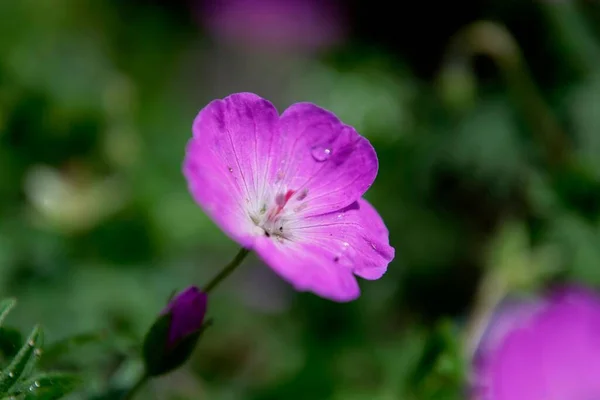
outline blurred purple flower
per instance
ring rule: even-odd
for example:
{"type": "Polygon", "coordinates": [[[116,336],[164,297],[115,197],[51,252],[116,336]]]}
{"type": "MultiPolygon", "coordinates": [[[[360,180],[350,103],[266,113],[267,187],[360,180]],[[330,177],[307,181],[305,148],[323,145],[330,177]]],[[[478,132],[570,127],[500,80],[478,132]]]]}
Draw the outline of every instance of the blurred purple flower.
{"type": "Polygon", "coordinates": [[[475,377],[474,398],[480,400],[539,400],[558,399],[581,400],[600,398],[600,296],[582,288],[570,287],[554,292],[545,299],[518,307],[513,304],[493,323],[480,348],[474,363],[475,377]]]}
{"type": "Polygon", "coordinates": [[[316,49],[330,46],[339,43],[345,35],[344,17],[338,3],[333,0],[205,0],[203,13],[204,23],[214,35],[222,39],[249,45],[253,45],[282,48],[286,49],[295,48],[316,49]]]}
{"type": "Polygon", "coordinates": [[[367,279],[379,279],[394,256],[394,249],[389,246],[388,231],[376,210],[361,197],[374,181],[378,168],[377,156],[371,144],[351,127],[343,124],[334,114],[309,103],[298,103],[291,106],[280,116],[272,104],[254,94],[240,93],[212,102],[200,111],[193,124],[193,137],[188,143],[184,165],[184,173],[194,199],[225,232],[244,247],[253,250],[277,273],[299,290],[312,292],[335,301],[351,301],[361,294],[354,274],[367,279]]]}
{"type": "Polygon", "coordinates": [[[171,300],[165,309],[162,314],[170,314],[170,322],[167,348],[172,348],[189,335],[196,332],[202,327],[207,307],[207,295],[194,286],[192,286],[178,294],[171,300]]]}

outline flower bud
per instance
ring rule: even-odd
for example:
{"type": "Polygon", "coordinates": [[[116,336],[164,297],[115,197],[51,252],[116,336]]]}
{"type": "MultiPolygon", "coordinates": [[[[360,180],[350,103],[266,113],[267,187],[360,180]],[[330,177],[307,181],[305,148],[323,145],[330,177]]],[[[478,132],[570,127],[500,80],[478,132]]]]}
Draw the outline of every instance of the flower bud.
{"type": "Polygon", "coordinates": [[[190,356],[206,324],[204,322],[207,304],[207,295],[197,288],[192,286],[175,296],[149,330],[144,341],[143,348],[144,360],[147,374],[151,376],[163,375],[181,366],[190,356]]]}

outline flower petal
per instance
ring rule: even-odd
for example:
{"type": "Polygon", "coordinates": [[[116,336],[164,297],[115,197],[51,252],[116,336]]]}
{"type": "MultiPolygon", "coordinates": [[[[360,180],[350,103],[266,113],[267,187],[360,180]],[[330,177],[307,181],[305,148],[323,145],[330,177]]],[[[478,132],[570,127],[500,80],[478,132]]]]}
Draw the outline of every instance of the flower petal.
{"type": "Polygon", "coordinates": [[[334,301],[345,302],[356,299],[361,293],[355,277],[349,269],[341,268],[332,262],[327,251],[318,245],[289,242],[282,243],[265,237],[261,237],[256,240],[255,249],[262,260],[266,263],[278,274],[293,285],[297,291],[310,291],[320,296],[334,301]]]}
{"type": "Polygon", "coordinates": [[[176,297],[171,300],[164,313],[171,313],[171,319],[168,342],[168,346],[172,346],[190,334],[196,332],[201,328],[207,309],[207,297],[206,293],[202,292],[195,286],[191,286],[177,295],[176,297]]]}
{"type": "Polygon", "coordinates": [[[273,182],[286,186],[284,190],[293,190],[297,193],[302,193],[298,210],[302,210],[302,215],[315,215],[338,210],[353,203],[361,197],[374,181],[378,168],[378,161],[375,151],[368,140],[358,134],[352,127],[345,125],[332,113],[309,103],[298,103],[285,110],[280,119],[280,144],[278,148],[278,158],[274,153],[270,172],[276,172],[273,182]]]}
{"type": "Polygon", "coordinates": [[[490,332],[484,338],[474,362],[474,394],[478,399],[491,400],[566,398],[594,398],[600,396],[600,334],[600,297],[587,289],[575,286],[568,286],[553,292],[547,297],[532,302],[514,305],[500,315],[500,319],[491,321],[490,332]]]}
{"type": "Polygon", "coordinates": [[[286,227],[291,235],[290,240],[279,242],[266,238],[257,242],[256,250],[266,263],[283,277],[292,283],[297,290],[309,290],[323,297],[338,301],[351,301],[359,295],[359,289],[353,274],[368,279],[378,279],[386,272],[387,266],[394,256],[395,250],[389,245],[388,231],[376,210],[363,198],[349,206],[336,212],[319,215],[296,221],[291,225],[286,227]]]}
{"type": "Polygon", "coordinates": [[[264,178],[267,172],[270,154],[275,145],[274,140],[277,136],[278,113],[271,103],[254,94],[241,93],[229,96],[222,100],[215,100],[200,111],[193,124],[193,137],[188,144],[183,169],[191,192],[195,200],[216,223],[230,236],[245,246],[250,246],[253,240],[250,233],[254,227],[245,210],[249,203],[259,199],[258,194],[265,190],[264,178]]]}
{"type": "Polygon", "coordinates": [[[327,250],[329,260],[342,267],[350,270],[360,277],[371,280],[378,279],[386,272],[388,263],[394,258],[395,252],[394,248],[389,245],[389,233],[377,211],[365,199],[360,199],[347,207],[338,211],[309,217],[294,221],[287,228],[295,241],[315,244],[327,250]]]}

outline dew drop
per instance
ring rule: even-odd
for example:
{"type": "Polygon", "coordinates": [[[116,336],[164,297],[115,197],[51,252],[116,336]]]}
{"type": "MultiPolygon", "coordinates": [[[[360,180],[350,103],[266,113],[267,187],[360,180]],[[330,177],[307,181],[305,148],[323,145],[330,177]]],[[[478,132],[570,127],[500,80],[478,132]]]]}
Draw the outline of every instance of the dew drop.
{"type": "Polygon", "coordinates": [[[11,378],[15,377],[14,376],[14,374],[12,371],[8,373],[8,376],[11,378]]]}
{"type": "Polygon", "coordinates": [[[376,244],[371,242],[370,244],[373,250],[377,250],[377,248],[376,244]]]}
{"type": "Polygon", "coordinates": [[[34,381],[33,386],[34,384],[34,386],[39,388],[41,385],[39,381],[34,381]]]}
{"type": "Polygon", "coordinates": [[[338,254],[334,257],[333,261],[336,263],[341,262],[339,261],[344,260],[344,264],[348,262],[348,257],[352,258],[351,257],[351,248],[349,243],[347,242],[342,242],[342,246],[338,254]]]}
{"type": "Polygon", "coordinates": [[[323,162],[327,160],[330,156],[332,152],[331,149],[325,147],[319,146],[313,146],[311,150],[311,154],[314,160],[315,160],[319,162],[323,162]]]}
{"type": "Polygon", "coordinates": [[[229,172],[232,173],[233,173],[233,168],[229,166],[227,167],[229,172]]]}
{"type": "Polygon", "coordinates": [[[38,348],[34,350],[34,355],[36,356],[40,356],[42,354],[42,350],[38,348]]]}

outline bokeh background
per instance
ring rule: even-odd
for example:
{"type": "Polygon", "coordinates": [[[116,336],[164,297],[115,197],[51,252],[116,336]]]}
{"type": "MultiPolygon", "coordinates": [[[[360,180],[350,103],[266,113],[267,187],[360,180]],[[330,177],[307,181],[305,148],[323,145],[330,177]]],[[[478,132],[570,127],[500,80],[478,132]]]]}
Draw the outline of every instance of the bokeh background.
{"type": "Polygon", "coordinates": [[[410,2],[303,0],[0,0],[0,293],[18,297],[19,304],[8,323],[23,329],[43,323],[47,344],[78,333],[99,333],[101,341],[81,343],[66,355],[45,358],[50,366],[81,372],[87,385],[74,399],[115,399],[140,373],[137,344],[174,289],[207,282],[238,250],[192,201],[180,169],[195,114],[210,100],[241,91],[252,91],[272,101],[281,112],[293,102],[310,101],[331,110],[373,142],[380,159],[380,174],[366,197],[382,212],[398,255],[380,281],[362,282],[363,296],[349,304],[336,304],[305,293],[296,293],[253,256],[210,298],[210,313],[215,321],[186,368],[152,383],[141,398],[234,400],[309,399],[362,400],[465,399],[470,375],[468,361],[496,305],[508,294],[534,293],[561,282],[578,282],[593,287],[600,284],[600,1],[516,1],[410,2]]]}

